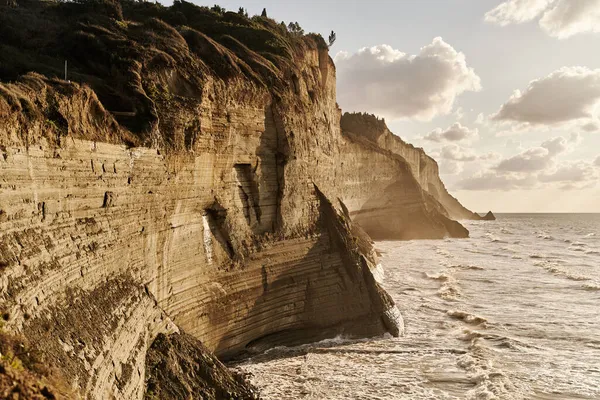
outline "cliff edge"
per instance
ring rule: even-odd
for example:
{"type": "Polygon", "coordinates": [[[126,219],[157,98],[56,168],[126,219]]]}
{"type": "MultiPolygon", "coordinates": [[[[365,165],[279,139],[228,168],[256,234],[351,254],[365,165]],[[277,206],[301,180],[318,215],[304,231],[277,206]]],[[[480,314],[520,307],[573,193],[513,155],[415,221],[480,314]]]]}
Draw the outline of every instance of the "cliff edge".
{"type": "Polygon", "coordinates": [[[403,320],[394,302],[379,283],[379,264],[370,237],[402,239],[466,236],[466,231],[424,186],[406,158],[372,142],[342,134],[335,92],[335,67],[321,36],[295,33],[267,17],[253,17],[178,1],[168,8],[157,3],[102,0],[71,2],[21,0],[0,7],[0,208],[0,306],[6,331],[23,336],[69,379],[74,395],[95,399],[135,399],[203,393],[211,397],[223,392],[235,398],[252,398],[253,392],[212,358],[228,359],[283,344],[295,344],[340,335],[359,337],[403,333],[403,320]],[[201,365],[199,370],[176,371],[178,365],[201,365]],[[399,216],[389,228],[384,221],[391,212],[399,216]]]}
{"type": "Polygon", "coordinates": [[[455,198],[449,194],[439,175],[439,169],[436,161],[427,155],[422,148],[417,148],[392,133],[388,128],[384,120],[366,113],[344,113],[341,120],[341,128],[344,135],[354,141],[358,137],[374,146],[399,156],[406,161],[413,175],[422,189],[434,198],[441,206],[440,211],[450,218],[460,220],[480,220],[485,218],[467,209],[455,198]]]}

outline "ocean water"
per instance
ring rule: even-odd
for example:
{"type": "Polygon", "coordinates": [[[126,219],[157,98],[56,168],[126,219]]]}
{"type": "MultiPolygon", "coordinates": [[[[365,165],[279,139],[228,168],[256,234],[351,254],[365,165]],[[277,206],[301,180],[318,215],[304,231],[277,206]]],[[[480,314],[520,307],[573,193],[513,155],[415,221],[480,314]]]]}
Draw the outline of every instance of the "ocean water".
{"type": "Polygon", "coordinates": [[[294,348],[276,348],[244,362],[240,367],[250,373],[252,382],[259,387],[264,399],[600,399],[600,215],[568,214],[504,214],[494,222],[465,222],[472,238],[431,241],[376,242],[385,271],[384,285],[395,300],[404,317],[406,333],[402,338],[383,337],[356,341],[340,338],[294,348]]]}

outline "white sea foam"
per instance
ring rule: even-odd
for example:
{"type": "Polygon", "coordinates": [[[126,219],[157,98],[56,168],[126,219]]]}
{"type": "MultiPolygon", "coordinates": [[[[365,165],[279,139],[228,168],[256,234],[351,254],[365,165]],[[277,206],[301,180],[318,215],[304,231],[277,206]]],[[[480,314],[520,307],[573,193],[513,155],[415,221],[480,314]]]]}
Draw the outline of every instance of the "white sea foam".
{"type": "Polygon", "coordinates": [[[472,236],[469,240],[390,242],[376,243],[382,254],[381,263],[385,270],[384,286],[396,301],[406,326],[405,335],[399,338],[390,337],[355,341],[343,337],[298,348],[273,350],[262,359],[245,363],[243,369],[252,373],[252,381],[259,386],[265,399],[291,400],[300,398],[317,400],[368,399],[402,400],[407,399],[486,399],[519,400],[600,399],[600,315],[597,311],[600,288],[600,237],[589,232],[599,232],[600,216],[575,216],[571,219],[535,215],[524,217],[499,215],[493,223],[465,222],[472,236]],[[499,245],[495,239],[503,240],[511,234],[510,245],[499,245]]]}

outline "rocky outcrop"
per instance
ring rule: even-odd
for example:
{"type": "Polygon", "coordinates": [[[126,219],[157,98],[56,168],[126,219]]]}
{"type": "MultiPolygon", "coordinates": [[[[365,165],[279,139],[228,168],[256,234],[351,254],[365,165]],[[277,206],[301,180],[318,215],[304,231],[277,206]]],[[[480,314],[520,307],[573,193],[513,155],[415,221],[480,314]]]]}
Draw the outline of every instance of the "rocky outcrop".
{"type": "Polygon", "coordinates": [[[483,220],[491,221],[496,220],[496,219],[495,215],[491,212],[493,211],[488,211],[488,213],[483,217],[480,218],[483,220]]]}
{"type": "Polygon", "coordinates": [[[412,172],[410,164],[402,157],[378,146],[361,135],[357,135],[350,132],[344,132],[345,139],[341,159],[340,171],[343,178],[340,183],[342,191],[341,197],[348,208],[353,220],[361,226],[374,240],[426,239],[451,237],[468,237],[468,232],[463,226],[449,218],[445,208],[430,194],[422,188],[412,172]]]}
{"type": "MultiPolygon", "coordinates": [[[[449,194],[439,176],[439,169],[436,161],[427,155],[422,148],[417,148],[405,142],[399,137],[393,134],[387,127],[384,120],[365,113],[345,113],[341,120],[341,127],[344,134],[352,140],[359,138],[379,149],[386,150],[390,153],[401,157],[408,165],[412,174],[422,189],[442,206],[437,208],[446,216],[453,219],[482,219],[479,215],[467,209],[459,203],[457,199],[449,194]]],[[[375,163],[370,168],[376,168],[375,163]]]]}
{"type": "Polygon", "coordinates": [[[210,400],[231,399],[235,400],[246,399],[258,399],[258,395],[255,389],[245,382],[241,374],[234,375],[197,339],[186,333],[169,335],[159,334],[146,354],[146,363],[148,370],[146,381],[146,390],[144,398],[148,400],[170,399],[189,399],[193,398],[210,400]]]}
{"type": "Polygon", "coordinates": [[[398,308],[378,283],[379,267],[372,243],[357,222],[376,238],[402,239],[467,235],[466,230],[450,219],[437,197],[422,188],[423,171],[416,175],[410,161],[386,148],[341,133],[335,94],[335,69],[322,37],[296,35],[269,19],[211,10],[178,0],[171,8],[148,2],[42,2],[22,0],[17,8],[0,7],[0,33],[4,39],[0,67],[0,83],[0,305],[8,331],[20,333],[40,346],[48,360],[70,378],[73,390],[89,398],[141,399],[146,393],[146,380],[165,396],[192,391],[219,376],[220,390],[245,396],[223,368],[211,366],[209,351],[224,359],[257,351],[276,345],[301,343],[342,334],[350,337],[402,333],[403,323],[398,308]],[[66,57],[70,60],[69,81],[59,80],[66,57]],[[176,365],[191,365],[200,362],[199,370],[178,371],[176,365]],[[398,215],[390,228],[386,219],[390,212],[398,215]],[[205,349],[187,335],[202,341],[205,349]]]}

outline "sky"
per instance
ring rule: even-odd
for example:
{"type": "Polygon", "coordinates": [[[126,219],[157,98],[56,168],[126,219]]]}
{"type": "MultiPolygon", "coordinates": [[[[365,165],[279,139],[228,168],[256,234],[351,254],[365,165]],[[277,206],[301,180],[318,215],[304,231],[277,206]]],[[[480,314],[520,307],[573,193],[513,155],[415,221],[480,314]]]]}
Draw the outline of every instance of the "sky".
{"type": "MultiPolygon", "coordinates": [[[[294,0],[282,1],[226,0],[218,3],[229,10],[247,9],[250,15],[259,14],[266,7],[269,16],[279,21],[297,21],[308,32],[317,32],[326,37],[332,29],[338,38],[329,51],[337,66],[337,98],[343,111],[364,111],[383,117],[392,132],[426,151],[439,162],[442,179],[450,192],[469,208],[476,211],[515,212],[600,212],[600,67],[600,0],[416,0],[376,1],[294,0]]],[[[213,5],[205,2],[193,1],[201,5],[213,5]]]]}

